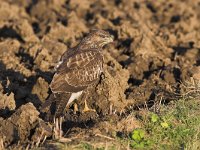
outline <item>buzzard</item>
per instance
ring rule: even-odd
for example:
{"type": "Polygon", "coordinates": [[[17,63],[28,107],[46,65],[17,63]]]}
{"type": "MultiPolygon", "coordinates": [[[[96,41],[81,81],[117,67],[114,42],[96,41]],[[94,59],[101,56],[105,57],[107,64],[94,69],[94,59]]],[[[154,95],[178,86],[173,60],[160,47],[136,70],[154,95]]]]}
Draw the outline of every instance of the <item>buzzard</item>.
{"type": "Polygon", "coordinates": [[[62,55],[61,59],[56,68],[56,72],[53,77],[52,81],[50,84],[50,88],[53,94],[46,101],[41,108],[43,109],[49,106],[54,102],[56,103],[56,107],[54,117],[61,117],[64,112],[66,107],[67,107],[76,99],[83,94],[85,102],[85,107],[83,111],[88,111],[90,110],[87,105],[86,101],[89,90],[97,84],[100,76],[103,70],[103,59],[102,50],[103,46],[113,41],[113,36],[107,32],[103,30],[99,30],[95,29],[90,32],[87,36],[83,38],[79,44],[73,48],[72,48],[67,51],[62,55]]]}

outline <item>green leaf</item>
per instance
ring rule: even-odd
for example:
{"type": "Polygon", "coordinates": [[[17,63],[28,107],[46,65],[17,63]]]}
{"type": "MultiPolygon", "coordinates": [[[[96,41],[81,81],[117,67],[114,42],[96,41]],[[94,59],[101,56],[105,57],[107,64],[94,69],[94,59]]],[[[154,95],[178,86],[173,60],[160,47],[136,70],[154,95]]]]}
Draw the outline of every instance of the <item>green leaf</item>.
{"type": "Polygon", "coordinates": [[[168,128],[169,127],[168,123],[164,122],[162,122],[161,125],[163,128],[168,128]]]}
{"type": "Polygon", "coordinates": [[[145,141],[146,145],[151,145],[153,143],[149,140],[147,140],[145,141]]]}
{"type": "Polygon", "coordinates": [[[139,143],[136,143],[134,140],[131,144],[132,147],[137,147],[135,146],[139,143]]]}
{"type": "Polygon", "coordinates": [[[139,142],[144,138],[145,132],[144,130],[140,129],[135,129],[132,134],[131,138],[136,141],[139,142]]]}
{"type": "Polygon", "coordinates": [[[139,132],[140,137],[143,138],[144,138],[145,132],[144,130],[140,129],[139,132]]]}
{"type": "Polygon", "coordinates": [[[134,140],[139,142],[140,140],[141,142],[141,138],[138,132],[135,132],[133,133],[131,138],[134,140]]]}
{"type": "Polygon", "coordinates": [[[144,142],[142,142],[136,145],[135,144],[135,148],[141,149],[144,148],[144,142]]]}
{"type": "Polygon", "coordinates": [[[159,118],[157,114],[152,114],[151,119],[151,120],[153,123],[157,122],[159,118]]]}

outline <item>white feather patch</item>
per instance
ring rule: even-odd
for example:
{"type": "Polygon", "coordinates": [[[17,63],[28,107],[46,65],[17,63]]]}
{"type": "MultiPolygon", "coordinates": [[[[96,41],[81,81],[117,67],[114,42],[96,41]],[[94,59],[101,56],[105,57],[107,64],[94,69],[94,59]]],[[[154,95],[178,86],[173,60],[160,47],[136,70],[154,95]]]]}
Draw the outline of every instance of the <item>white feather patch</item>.
{"type": "Polygon", "coordinates": [[[72,94],[67,104],[68,105],[76,99],[81,95],[83,91],[79,91],[81,92],[73,93],[72,94]]]}

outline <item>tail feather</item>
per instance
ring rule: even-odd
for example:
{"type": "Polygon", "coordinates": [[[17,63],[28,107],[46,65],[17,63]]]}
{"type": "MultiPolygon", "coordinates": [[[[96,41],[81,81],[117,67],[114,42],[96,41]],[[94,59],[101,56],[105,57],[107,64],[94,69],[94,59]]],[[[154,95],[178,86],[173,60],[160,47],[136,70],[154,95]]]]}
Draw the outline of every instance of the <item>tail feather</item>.
{"type": "Polygon", "coordinates": [[[63,115],[64,111],[69,100],[71,96],[71,93],[57,93],[55,94],[51,94],[48,99],[44,102],[40,109],[41,112],[46,112],[47,114],[47,115],[51,116],[53,113],[55,117],[59,117],[63,115]],[[53,104],[57,103],[56,104],[56,105],[53,104]]]}
{"type": "Polygon", "coordinates": [[[61,95],[60,93],[58,97],[56,97],[56,104],[55,117],[59,117],[63,115],[64,111],[69,100],[71,96],[71,93],[62,93],[61,95]]]}
{"type": "Polygon", "coordinates": [[[42,105],[40,109],[41,112],[46,112],[50,110],[50,107],[53,102],[55,102],[55,100],[56,100],[54,95],[52,93],[48,98],[47,100],[46,98],[46,100],[42,105]]]}

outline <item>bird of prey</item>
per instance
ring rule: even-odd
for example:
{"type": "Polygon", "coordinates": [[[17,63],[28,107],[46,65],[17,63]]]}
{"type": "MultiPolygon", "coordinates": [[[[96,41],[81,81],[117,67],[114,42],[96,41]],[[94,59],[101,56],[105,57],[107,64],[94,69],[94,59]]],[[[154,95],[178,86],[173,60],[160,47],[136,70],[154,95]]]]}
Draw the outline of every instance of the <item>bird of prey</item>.
{"type": "Polygon", "coordinates": [[[90,110],[87,105],[86,101],[88,92],[90,88],[94,87],[98,83],[100,75],[103,71],[103,57],[102,52],[103,46],[109,43],[113,42],[113,36],[107,32],[103,30],[95,29],[90,32],[87,36],[83,38],[77,46],[68,50],[62,55],[61,59],[56,68],[56,71],[51,82],[50,87],[52,94],[49,99],[48,98],[42,107],[43,109],[50,105],[54,100],[56,104],[56,108],[55,112],[54,117],[59,117],[63,115],[66,107],[67,107],[76,99],[83,94],[85,102],[85,106],[84,111],[88,111],[90,110]]]}

